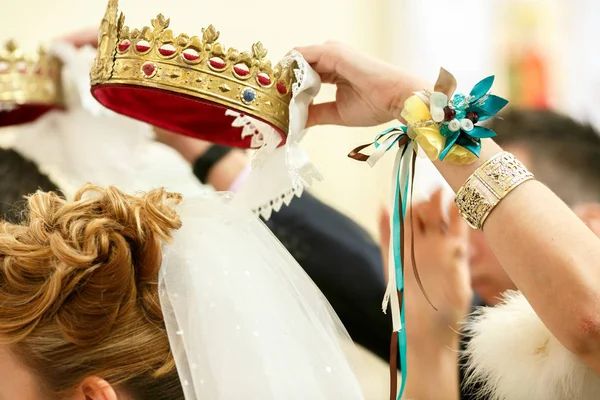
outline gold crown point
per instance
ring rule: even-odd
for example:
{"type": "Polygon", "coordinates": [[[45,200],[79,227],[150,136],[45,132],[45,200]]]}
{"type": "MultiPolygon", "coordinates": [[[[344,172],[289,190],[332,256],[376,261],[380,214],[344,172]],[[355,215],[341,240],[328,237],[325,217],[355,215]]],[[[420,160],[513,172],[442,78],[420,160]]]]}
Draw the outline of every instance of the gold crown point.
{"type": "Polygon", "coordinates": [[[205,28],[202,29],[203,39],[205,43],[210,44],[211,44],[217,41],[220,35],[220,32],[216,30],[216,29],[211,23],[208,28],[204,29],[205,28]]]}
{"type": "Polygon", "coordinates": [[[162,31],[168,28],[170,24],[170,18],[166,18],[162,13],[158,14],[156,18],[151,20],[152,25],[156,31],[162,31]]]}
{"type": "Polygon", "coordinates": [[[47,51],[43,46],[39,46],[38,49],[38,56],[41,58],[46,58],[48,56],[48,52],[47,51]]]}
{"type": "Polygon", "coordinates": [[[60,71],[62,67],[62,63],[58,58],[47,53],[45,49],[40,46],[37,51],[27,55],[19,48],[14,40],[8,40],[0,51],[0,108],[4,104],[37,104],[62,107],[63,102],[60,71]]]}
{"type": "Polygon", "coordinates": [[[260,42],[256,42],[258,43],[253,44],[252,48],[255,59],[256,58],[259,60],[263,60],[266,56],[268,52],[264,47],[262,43],[260,42]]]}
{"type": "MultiPolygon", "coordinates": [[[[213,24],[201,29],[202,35],[190,36],[183,33],[175,36],[169,28],[170,20],[159,13],[151,22],[151,27],[144,27],[140,30],[116,23],[118,9],[108,9],[100,29],[100,44],[95,64],[90,74],[91,82],[93,87],[109,84],[130,85],[175,92],[207,101],[254,116],[271,124],[283,132],[287,131],[289,120],[290,89],[295,81],[291,63],[278,64],[274,67],[266,57],[268,53],[262,42],[253,43],[251,51],[241,52],[233,48],[226,48],[219,42],[220,34],[213,24]]],[[[106,100],[109,107],[113,101],[106,100]]]]}
{"type": "Polygon", "coordinates": [[[16,43],[13,39],[11,39],[6,42],[5,47],[6,51],[10,53],[14,53],[17,51],[18,47],[16,43]]]}

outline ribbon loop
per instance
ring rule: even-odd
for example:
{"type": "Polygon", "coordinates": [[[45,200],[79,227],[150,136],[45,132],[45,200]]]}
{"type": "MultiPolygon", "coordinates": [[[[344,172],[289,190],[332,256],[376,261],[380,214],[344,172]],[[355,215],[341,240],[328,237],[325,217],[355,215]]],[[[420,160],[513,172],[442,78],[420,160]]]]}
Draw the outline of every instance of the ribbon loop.
{"type": "Polygon", "coordinates": [[[347,156],[353,159],[359,161],[367,162],[372,167],[382,158],[384,154],[397,144],[400,146],[406,145],[410,140],[406,133],[404,127],[392,127],[382,132],[376,136],[373,142],[361,145],[352,150],[347,156]],[[370,155],[361,153],[361,151],[371,146],[375,147],[374,152],[370,155]]]}
{"type": "Polygon", "coordinates": [[[391,220],[390,262],[388,266],[389,272],[389,279],[382,305],[384,313],[390,306],[392,313],[392,323],[393,327],[390,360],[390,374],[391,378],[390,399],[395,400],[398,386],[396,375],[398,353],[400,357],[400,366],[402,377],[398,399],[401,399],[407,381],[407,345],[405,325],[404,298],[404,270],[403,265],[405,236],[404,231],[408,200],[412,194],[412,190],[416,144],[409,137],[405,129],[391,128],[375,136],[373,143],[362,145],[353,150],[349,155],[353,159],[366,162],[371,166],[375,165],[382,157],[388,151],[397,144],[400,148],[396,156],[394,171],[396,171],[392,182],[394,188],[392,200],[393,208],[393,214],[391,220]],[[370,156],[360,152],[366,148],[372,145],[376,148],[370,156]]]}

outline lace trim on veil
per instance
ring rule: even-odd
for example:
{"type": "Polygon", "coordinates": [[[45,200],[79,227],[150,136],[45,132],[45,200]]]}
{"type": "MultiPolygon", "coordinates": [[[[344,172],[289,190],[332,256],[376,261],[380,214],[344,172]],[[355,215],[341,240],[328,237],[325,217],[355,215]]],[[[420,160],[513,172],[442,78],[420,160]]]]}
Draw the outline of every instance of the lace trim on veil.
{"type": "Polygon", "coordinates": [[[292,51],[284,62],[289,63],[295,62],[298,67],[293,70],[297,80],[292,87],[292,99],[290,103],[290,119],[287,140],[284,146],[278,147],[282,140],[279,134],[270,126],[253,118],[229,111],[227,115],[236,117],[231,126],[243,126],[242,137],[253,135],[252,141],[261,147],[253,155],[252,162],[252,170],[247,180],[238,193],[236,200],[268,220],[273,211],[278,212],[284,204],[288,205],[295,196],[300,197],[305,189],[309,188],[315,180],[322,181],[322,176],[312,163],[305,151],[300,147],[299,143],[306,133],[305,127],[308,114],[308,107],[320,87],[320,79],[304,59],[300,53],[292,51]]]}

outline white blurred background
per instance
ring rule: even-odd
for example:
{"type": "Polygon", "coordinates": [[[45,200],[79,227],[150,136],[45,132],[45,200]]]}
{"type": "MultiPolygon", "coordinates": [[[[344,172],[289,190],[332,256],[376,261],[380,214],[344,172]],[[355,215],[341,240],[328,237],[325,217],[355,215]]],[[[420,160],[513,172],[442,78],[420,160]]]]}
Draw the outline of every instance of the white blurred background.
{"type": "MultiPolygon", "coordinates": [[[[440,65],[454,73],[462,90],[468,90],[479,79],[491,74],[497,75],[496,93],[508,97],[512,103],[536,107],[554,107],[600,125],[600,113],[597,104],[600,99],[600,53],[597,42],[600,35],[600,3],[593,0],[349,0],[230,0],[208,1],[121,0],[119,8],[126,13],[126,25],[142,28],[159,12],[171,18],[171,26],[175,32],[199,33],[201,28],[212,23],[221,31],[221,41],[227,46],[248,50],[252,43],[260,40],[270,51],[270,57],[276,61],[294,46],[321,42],[331,39],[340,40],[434,81],[440,65]]],[[[365,164],[348,159],[346,155],[354,147],[372,139],[379,128],[357,129],[330,127],[312,129],[304,144],[326,180],[314,187],[314,192],[325,201],[353,217],[375,235],[377,211],[387,198],[392,155],[372,169],[365,164]]],[[[0,0],[0,40],[13,38],[30,50],[56,37],[99,24],[107,2],[101,0],[30,0],[24,1],[0,0]]],[[[436,178],[430,168],[422,167],[418,194],[425,195],[436,178]]],[[[320,100],[332,99],[334,92],[329,88],[323,91],[320,100]]]]}
{"type": "MultiPolygon", "coordinates": [[[[126,15],[126,25],[142,28],[159,12],[171,18],[171,28],[177,33],[199,34],[202,27],[214,24],[221,32],[221,42],[226,46],[249,50],[252,42],[261,41],[270,51],[270,59],[277,60],[295,46],[323,42],[329,39],[342,41],[434,81],[441,65],[455,74],[462,90],[467,91],[481,78],[493,74],[497,76],[495,92],[510,99],[512,104],[539,108],[552,107],[600,126],[600,53],[598,43],[600,36],[600,2],[593,0],[370,0],[224,0],[210,1],[120,0],[120,8],[126,15]]],[[[388,197],[393,156],[389,155],[374,168],[347,158],[347,153],[356,146],[370,141],[383,127],[359,129],[320,126],[311,130],[303,144],[326,179],[313,188],[314,193],[328,203],[354,218],[375,236],[379,210],[388,197]]],[[[33,50],[40,44],[81,29],[98,26],[106,6],[106,0],[0,0],[0,40],[15,38],[23,47],[33,50]]],[[[374,359],[359,363],[369,399],[386,398],[388,382],[385,363],[374,359]]],[[[420,159],[416,193],[417,197],[425,196],[441,182],[432,166],[420,159]]],[[[334,91],[327,87],[318,100],[332,100],[334,91]]],[[[0,141],[8,135],[5,129],[0,135],[0,141]]]]}

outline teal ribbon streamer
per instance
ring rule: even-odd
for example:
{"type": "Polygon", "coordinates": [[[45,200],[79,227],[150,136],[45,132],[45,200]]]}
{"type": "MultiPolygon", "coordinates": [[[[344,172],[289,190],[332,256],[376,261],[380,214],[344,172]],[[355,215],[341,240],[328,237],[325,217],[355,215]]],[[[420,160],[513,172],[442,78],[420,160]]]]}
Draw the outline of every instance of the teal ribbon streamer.
{"type": "MultiPolygon", "coordinates": [[[[373,165],[388,151],[392,149],[395,145],[399,145],[396,163],[397,167],[394,180],[394,201],[392,217],[392,230],[391,234],[392,246],[392,260],[396,278],[395,287],[398,293],[398,298],[401,303],[399,320],[400,324],[398,331],[398,348],[402,378],[401,386],[396,400],[401,400],[407,381],[407,339],[405,323],[404,278],[403,258],[404,250],[403,226],[406,218],[407,205],[409,201],[409,195],[412,191],[412,180],[414,161],[414,142],[408,139],[406,126],[389,128],[376,136],[373,145],[376,150],[369,157],[362,155],[359,159],[373,165]]],[[[355,149],[351,155],[355,155],[367,145],[355,149]]],[[[396,397],[394,392],[389,398],[396,397]]],[[[398,357],[394,353],[390,357],[398,357]]],[[[392,390],[397,386],[393,383],[392,390]]]]}
{"type": "Polygon", "coordinates": [[[400,364],[402,378],[401,387],[397,399],[401,400],[406,385],[407,377],[407,339],[405,323],[404,279],[403,256],[404,252],[402,247],[404,242],[402,236],[403,231],[402,226],[406,218],[406,210],[408,195],[410,189],[411,176],[410,161],[412,156],[413,142],[405,145],[399,150],[401,159],[397,173],[393,218],[393,234],[392,238],[393,242],[394,266],[396,273],[396,288],[400,293],[400,298],[402,303],[400,319],[401,327],[398,333],[400,364]]]}
{"type": "MultiPolygon", "coordinates": [[[[348,156],[360,161],[365,161],[372,166],[388,151],[396,145],[400,147],[396,160],[397,169],[394,182],[394,202],[392,218],[392,255],[396,280],[395,285],[401,305],[399,318],[394,318],[395,331],[398,328],[398,343],[402,381],[397,400],[401,400],[407,382],[407,340],[405,323],[404,284],[404,275],[403,260],[404,248],[403,227],[406,220],[406,209],[412,195],[412,185],[414,172],[415,158],[414,150],[415,143],[408,138],[408,126],[397,126],[386,130],[377,135],[373,143],[375,150],[369,157],[359,152],[371,144],[363,145],[353,150],[348,156]]],[[[455,94],[452,98],[457,119],[468,118],[475,123],[479,121],[484,121],[495,116],[509,101],[489,93],[495,77],[491,76],[478,82],[468,96],[461,94],[455,94]],[[469,112],[477,115],[469,116],[469,112]]],[[[474,126],[469,132],[461,130],[451,133],[447,121],[439,124],[440,132],[446,139],[444,148],[439,155],[439,159],[443,160],[456,143],[478,157],[481,149],[481,139],[494,137],[495,133],[489,129],[479,126],[474,126]]],[[[417,282],[423,289],[414,264],[417,282]]],[[[392,381],[392,393],[397,386],[397,381],[392,381]]],[[[393,371],[396,360],[392,358],[390,366],[393,371]]],[[[386,295],[386,302],[389,297],[389,286],[386,295]]],[[[389,399],[393,399],[395,394],[391,393],[389,399]]],[[[391,379],[395,378],[391,372],[391,379]]],[[[427,296],[423,290],[425,297],[429,300],[427,296]]],[[[390,356],[395,357],[395,353],[390,356]]]]}

